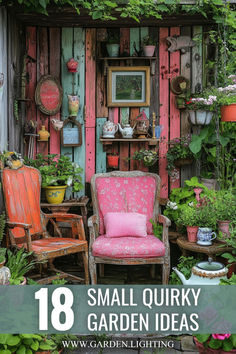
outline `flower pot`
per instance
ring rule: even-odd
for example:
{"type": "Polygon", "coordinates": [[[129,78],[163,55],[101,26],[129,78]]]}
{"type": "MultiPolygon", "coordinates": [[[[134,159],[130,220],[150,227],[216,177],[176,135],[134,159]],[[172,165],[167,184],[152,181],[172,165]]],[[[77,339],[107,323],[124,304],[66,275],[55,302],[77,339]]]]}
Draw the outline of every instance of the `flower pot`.
{"type": "Polygon", "coordinates": [[[77,117],[77,116],[79,109],[79,99],[77,95],[68,95],[68,105],[69,115],[72,117],[77,117]]]}
{"type": "Polygon", "coordinates": [[[215,190],[216,188],[217,183],[216,179],[211,179],[201,178],[201,183],[206,187],[211,190],[215,190]]]}
{"type": "Polygon", "coordinates": [[[119,44],[107,44],[106,46],[109,57],[118,57],[119,55],[119,44]]]}
{"type": "Polygon", "coordinates": [[[226,122],[235,122],[236,120],[236,103],[231,105],[223,106],[221,108],[221,121],[226,122]]]}
{"type": "Polygon", "coordinates": [[[176,96],[175,100],[176,102],[176,107],[179,109],[184,109],[186,108],[185,103],[185,98],[176,96]]]}
{"type": "Polygon", "coordinates": [[[196,226],[187,226],[187,231],[188,241],[194,243],[198,242],[197,241],[197,236],[198,228],[200,227],[196,226]]]}
{"type": "Polygon", "coordinates": [[[194,159],[188,158],[180,158],[178,159],[177,159],[174,161],[174,165],[177,167],[179,167],[192,164],[193,160],[194,159]]]}
{"type": "Polygon", "coordinates": [[[144,56],[148,57],[152,57],[154,54],[155,50],[155,46],[153,45],[148,45],[143,47],[144,52],[144,56]]]}
{"type": "Polygon", "coordinates": [[[108,155],[107,157],[108,167],[113,168],[118,168],[119,162],[119,156],[108,155]]]}
{"type": "Polygon", "coordinates": [[[195,125],[209,125],[209,124],[211,121],[213,116],[213,112],[200,110],[193,111],[195,110],[190,110],[189,113],[189,118],[192,124],[195,125]]]}
{"type": "Polygon", "coordinates": [[[50,204],[59,204],[63,202],[64,197],[66,188],[67,188],[67,185],[63,185],[65,186],[51,186],[43,187],[45,191],[47,202],[50,204]]]}
{"type": "Polygon", "coordinates": [[[227,238],[230,237],[230,233],[229,228],[230,221],[228,220],[224,220],[226,221],[219,220],[218,223],[218,227],[219,231],[221,231],[223,235],[223,238],[227,238]]]}

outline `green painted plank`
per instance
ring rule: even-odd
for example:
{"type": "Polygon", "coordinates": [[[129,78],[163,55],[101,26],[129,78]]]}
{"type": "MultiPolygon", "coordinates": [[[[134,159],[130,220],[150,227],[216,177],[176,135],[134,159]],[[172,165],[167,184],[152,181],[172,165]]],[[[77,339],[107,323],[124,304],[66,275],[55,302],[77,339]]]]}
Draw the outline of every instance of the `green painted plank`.
{"type": "MultiPolygon", "coordinates": [[[[61,45],[62,49],[61,66],[61,79],[63,91],[62,111],[62,120],[64,120],[69,116],[68,109],[68,94],[72,94],[72,83],[73,81],[72,74],[68,72],[67,68],[66,63],[73,55],[73,28],[62,28],[62,34],[61,45]]],[[[73,149],[70,147],[65,147],[61,146],[61,154],[65,154],[73,160],[73,149]]],[[[66,199],[72,197],[71,188],[67,188],[66,195],[66,199]]]]}
{"type": "Polygon", "coordinates": [[[139,50],[140,48],[140,43],[139,28],[130,28],[130,54],[131,56],[135,53],[134,46],[134,42],[136,45],[136,49],[139,50]]]}
{"type": "Polygon", "coordinates": [[[80,123],[82,127],[82,145],[79,147],[74,147],[74,162],[80,165],[83,169],[82,177],[82,181],[84,188],[78,193],[76,193],[76,197],[79,197],[85,195],[85,137],[84,114],[85,89],[85,30],[81,28],[74,28],[74,58],[79,61],[78,71],[75,75],[75,92],[79,97],[80,106],[78,114],[77,119],[80,123]]]}
{"type": "Polygon", "coordinates": [[[124,125],[129,123],[129,108],[127,107],[124,107],[120,108],[120,122],[123,126],[124,125]]]}
{"type": "MultiPolygon", "coordinates": [[[[149,35],[149,28],[147,27],[141,27],[140,32],[140,38],[141,44],[143,39],[143,38],[149,35]]],[[[143,109],[144,110],[148,118],[149,118],[149,107],[140,107],[140,113],[143,109]]],[[[150,84],[151,86],[151,81],[150,84]]],[[[151,120],[150,121],[151,123],[151,120]]]]}
{"type": "Polygon", "coordinates": [[[100,141],[100,137],[102,136],[102,128],[104,124],[107,120],[107,118],[97,118],[96,121],[96,173],[105,173],[106,171],[106,154],[103,150],[103,145],[100,141]]]}

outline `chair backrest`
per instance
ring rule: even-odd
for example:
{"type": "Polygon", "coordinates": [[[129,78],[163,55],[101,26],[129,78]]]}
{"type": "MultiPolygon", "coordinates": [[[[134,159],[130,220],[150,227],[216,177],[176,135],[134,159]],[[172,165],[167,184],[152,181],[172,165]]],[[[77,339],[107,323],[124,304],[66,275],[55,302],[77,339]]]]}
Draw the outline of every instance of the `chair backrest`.
{"type": "MultiPolygon", "coordinates": [[[[41,221],[40,196],[41,186],[41,178],[40,173],[37,169],[30,167],[24,166],[16,170],[5,168],[3,171],[2,179],[3,189],[5,199],[6,211],[9,222],[17,222],[29,224],[33,224],[30,230],[31,235],[42,233],[44,230],[41,221]]],[[[24,236],[24,229],[16,227],[11,232],[16,239],[24,236]]]]}
{"type": "Polygon", "coordinates": [[[135,212],[147,215],[147,230],[148,234],[152,234],[152,226],[149,220],[158,214],[159,208],[160,182],[160,178],[158,175],[151,173],[147,173],[139,171],[116,171],[114,172],[94,175],[91,180],[91,186],[94,214],[99,215],[99,233],[104,235],[104,224],[103,220],[104,216],[107,212],[135,212]]]}

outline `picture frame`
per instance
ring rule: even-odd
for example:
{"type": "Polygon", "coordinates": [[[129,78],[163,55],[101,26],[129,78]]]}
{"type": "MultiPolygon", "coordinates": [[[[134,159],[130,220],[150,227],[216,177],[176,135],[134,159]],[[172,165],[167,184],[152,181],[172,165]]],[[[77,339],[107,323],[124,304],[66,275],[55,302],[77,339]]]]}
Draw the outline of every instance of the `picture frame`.
{"type": "Polygon", "coordinates": [[[112,66],[108,67],[107,86],[107,107],[135,107],[150,106],[150,67],[146,66],[124,67],[112,66]]]}
{"type": "Polygon", "coordinates": [[[61,140],[62,146],[67,147],[77,147],[82,145],[82,133],[81,124],[73,118],[76,118],[74,117],[70,117],[65,120],[63,124],[63,128],[61,130],[61,140]]]}

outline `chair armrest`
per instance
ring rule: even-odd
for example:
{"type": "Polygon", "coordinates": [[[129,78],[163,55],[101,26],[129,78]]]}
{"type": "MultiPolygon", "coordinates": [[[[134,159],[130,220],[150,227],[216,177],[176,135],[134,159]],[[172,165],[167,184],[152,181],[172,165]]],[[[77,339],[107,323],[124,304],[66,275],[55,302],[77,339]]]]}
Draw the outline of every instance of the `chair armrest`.
{"type": "Polygon", "coordinates": [[[170,219],[163,215],[160,215],[159,213],[158,218],[159,223],[162,223],[164,227],[165,224],[167,227],[171,226],[171,222],[170,219]]]}
{"type": "Polygon", "coordinates": [[[13,228],[17,227],[24,228],[26,230],[32,228],[32,225],[31,224],[27,224],[18,222],[13,222],[7,221],[6,223],[9,228],[13,228]]]}
{"type": "Polygon", "coordinates": [[[95,240],[98,235],[98,228],[99,224],[97,215],[92,215],[92,216],[88,218],[89,238],[90,237],[89,247],[90,253],[92,250],[92,244],[93,244],[95,240]]]}
{"type": "Polygon", "coordinates": [[[57,225],[56,222],[59,222],[63,222],[65,221],[71,224],[72,232],[72,237],[75,238],[77,234],[79,240],[86,240],[83,222],[82,216],[80,215],[75,214],[59,213],[52,213],[50,214],[44,214],[45,218],[47,219],[46,222],[51,221],[54,226],[56,231],[61,238],[63,236],[62,235],[57,225]],[[57,219],[55,223],[55,221],[52,219],[57,219]]]}

